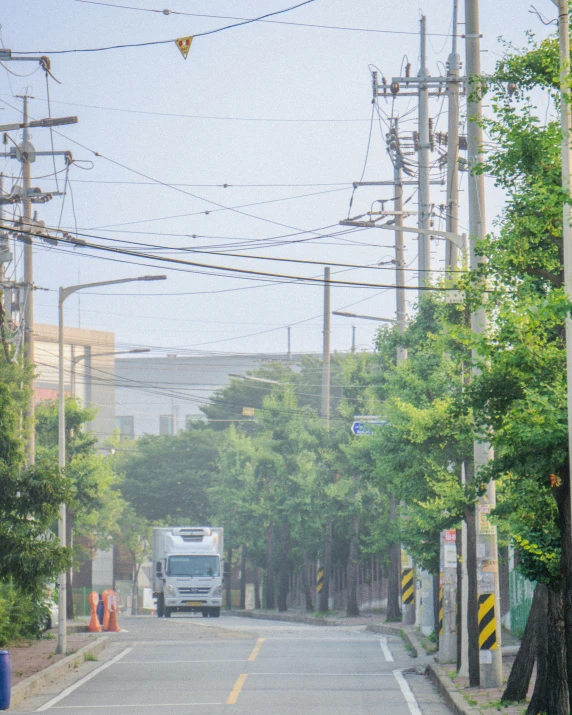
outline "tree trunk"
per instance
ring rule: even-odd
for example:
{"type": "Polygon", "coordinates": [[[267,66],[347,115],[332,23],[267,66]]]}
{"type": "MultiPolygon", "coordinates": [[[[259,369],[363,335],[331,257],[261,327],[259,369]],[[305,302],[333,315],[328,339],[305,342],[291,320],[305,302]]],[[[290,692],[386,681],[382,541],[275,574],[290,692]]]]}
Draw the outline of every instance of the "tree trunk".
{"type": "MultiPolygon", "coordinates": [[[[401,603],[401,548],[399,543],[392,543],[389,547],[388,597],[387,608],[387,622],[397,622],[402,620],[401,603]]],[[[396,501],[394,496],[390,494],[390,511],[389,516],[390,526],[394,527],[397,521],[396,512],[396,501]]]]}
{"type": "Polygon", "coordinates": [[[133,579],[132,594],[131,615],[138,615],[138,596],[139,592],[138,581],[140,569],[140,563],[138,566],[134,560],[133,565],[133,579]]]}
{"type": "Polygon", "coordinates": [[[289,590],[288,577],[288,560],[290,544],[290,535],[288,522],[284,518],[281,528],[280,553],[279,576],[278,611],[283,612],[287,611],[287,598],[289,590]]]}
{"type": "Polygon", "coordinates": [[[565,629],[565,652],[570,655],[566,660],[566,665],[569,699],[572,704],[572,544],[570,502],[569,471],[568,463],[560,473],[562,479],[561,486],[553,489],[559,510],[559,515],[562,551],[560,568],[563,578],[563,602],[565,629]]]}
{"type": "Polygon", "coordinates": [[[301,549],[302,559],[302,580],[305,598],[305,608],[307,612],[313,612],[314,609],[312,595],[312,587],[310,575],[310,566],[306,550],[303,546],[301,549]]]}
{"type": "MultiPolygon", "coordinates": [[[[73,621],[74,617],[73,588],[73,565],[66,573],[66,609],[67,619],[73,621]]],[[[73,524],[74,512],[69,509],[69,507],[66,507],[66,543],[69,549],[73,549],[73,524]]]]}
{"type": "Polygon", "coordinates": [[[440,621],[440,596],[442,587],[441,580],[441,575],[439,572],[436,574],[432,574],[433,578],[433,618],[435,626],[435,631],[437,635],[439,635],[440,621]]]}
{"type": "Polygon", "coordinates": [[[359,616],[359,608],[357,594],[358,579],[359,559],[359,523],[360,519],[359,512],[356,508],[353,518],[353,531],[351,539],[349,554],[347,571],[348,575],[348,593],[346,613],[347,616],[359,616]]]}
{"type": "Polygon", "coordinates": [[[527,695],[534,664],[537,656],[538,640],[541,630],[545,630],[547,626],[547,618],[548,596],[547,588],[539,582],[535,588],[533,600],[526,626],[518,653],[512,667],[505,690],[501,698],[503,702],[519,702],[525,700],[527,695]]]}
{"type": "Polygon", "coordinates": [[[246,545],[242,544],[241,549],[240,574],[240,603],[239,608],[243,610],[246,608],[246,560],[247,550],[246,545]]]}
{"type": "Polygon", "coordinates": [[[227,552],[227,561],[228,567],[227,572],[225,575],[225,604],[228,611],[232,610],[232,596],[231,583],[232,563],[233,551],[230,547],[227,552]]]}
{"type": "Polygon", "coordinates": [[[462,662],[463,610],[462,586],[463,582],[462,535],[462,529],[456,529],[457,568],[457,597],[456,601],[457,607],[456,621],[457,637],[457,672],[461,672],[462,662]]]}
{"type": "Polygon", "coordinates": [[[467,528],[467,561],[468,583],[467,625],[468,631],[468,653],[469,681],[470,687],[480,687],[480,669],[478,635],[478,600],[477,577],[476,536],[476,522],[475,505],[468,507],[465,511],[465,520],[467,528]]]}
{"type": "Polygon", "coordinates": [[[255,605],[255,609],[261,609],[260,579],[260,574],[258,565],[256,565],[254,569],[254,577],[255,581],[254,585],[255,605]]]}
{"type": "Polygon", "coordinates": [[[276,608],[275,595],[275,580],[274,537],[274,529],[272,523],[267,527],[266,534],[266,608],[272,610],[276,608]]]}
{"type": "Polygon", "coordinates": [[[544,713],[551,715],[568,715],[568,697],[566,677],[566,663],[563,600],[562,591],[554,591],[547,588],[547,620],[546,627],[539,629],[538,638],[537,661],[537,676],[534,692],[525,715],[540,715],[544,713]]]}
{"type": "Polygon", "coordinates": [[[327,612],[329,609],[329,592],[330,576],[332,568],[332,552],[333,530],[333,520],[331,516],[328,516],[326,526],[326,530],[324,546],[324,559],[323,566],[324,572],[323,583],[323,587],[318,599],[319,600],[318,609],[321,612],[327,612]]]}

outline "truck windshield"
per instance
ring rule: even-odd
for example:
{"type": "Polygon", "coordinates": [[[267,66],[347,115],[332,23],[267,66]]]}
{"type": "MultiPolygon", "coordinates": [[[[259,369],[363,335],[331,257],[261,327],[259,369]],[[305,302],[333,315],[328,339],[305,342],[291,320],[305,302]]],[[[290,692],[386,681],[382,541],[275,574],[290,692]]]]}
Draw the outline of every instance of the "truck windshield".
{"type": "Polygon", "coordinates": [[[179,556],[173,556],[169,557],[169,566],[168,575],[173,576],[198,577],[212,577],[219,576],[219,560],[218,556],[204,555],[196,555],[190,556],[183,555],[179,556]]]}

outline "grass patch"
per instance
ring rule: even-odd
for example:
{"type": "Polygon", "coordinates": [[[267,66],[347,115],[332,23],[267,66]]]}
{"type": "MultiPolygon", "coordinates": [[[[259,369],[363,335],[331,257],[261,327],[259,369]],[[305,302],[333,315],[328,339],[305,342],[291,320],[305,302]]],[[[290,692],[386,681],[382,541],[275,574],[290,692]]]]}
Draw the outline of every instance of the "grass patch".
{"type": "Polygon", "coordinates": [[[416,658],[418,654],[416,650],[412,645],[408,639],[404,631],[400,629],[400,635],[404,643],[404,647],[407,652],[412,658],[416,658]]]}
{"type": "Polygon", "coordinates": [[[94,654],[90,652],[86,652],[85,654],[84,652],[84,660],[85,662],[92,661],[98,661],[98,659],[94,654]]]}

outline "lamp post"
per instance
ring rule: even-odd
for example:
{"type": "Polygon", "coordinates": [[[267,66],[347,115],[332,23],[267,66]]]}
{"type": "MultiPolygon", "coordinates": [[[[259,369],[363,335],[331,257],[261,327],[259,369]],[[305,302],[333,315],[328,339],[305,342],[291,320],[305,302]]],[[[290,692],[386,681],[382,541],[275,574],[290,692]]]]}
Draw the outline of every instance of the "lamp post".
{"type": "MultiPolygon", "coordinates": [[[[69,296],[78,291],[88,288],[100,287],[139,281],[146,281],[167,280],[165,275],[136,277],[81,284],[59,288],[58,313],[58,340],[59,344],[58,365],[59,378],[58,385],[58,458],[59,469],[64,469],[66,460],[65,449],[65,405],[64,382],[64,302],[69,296]]],[[[64,571],[60,576],[58,603],[58,613],[59,617],[58,630],[58,639],[56,653],[61,654],[66,652],[67,646],[67,613],[66,609],[67,593],[66,574],[64,571]]],[[[60,546],[66,547],[66,505],[61,503],[59,511],[59,522],[58,527],[60,546]]]]}

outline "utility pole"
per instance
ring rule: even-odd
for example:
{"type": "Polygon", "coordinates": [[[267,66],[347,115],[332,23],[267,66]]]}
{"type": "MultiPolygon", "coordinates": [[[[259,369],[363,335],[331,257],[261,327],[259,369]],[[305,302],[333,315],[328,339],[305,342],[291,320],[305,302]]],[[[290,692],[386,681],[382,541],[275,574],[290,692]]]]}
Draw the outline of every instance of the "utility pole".
{"type": "MultiPolygon", "coordinates": [[[[438,633],[439,637],[439,662],[444,663],[457,662],[458,644],[456,639],[460,636],[466,638],[465,629],[458,633],[457,622],[458,617],[457,604],[461,594],[457,592],[458,579],[457,568],[462,568],[457,559],[457,532],[453,530],[440,532],[440,562],[439,615],[438,633]]],[[[457,52],[458,0],[453,0],[452,49],[448,59],[447,86],[448,108],[447,157],[447,185],[446,230],[453,233],[458,233],[459,192],[459,133],[460,95],[459,86],[460,58],[457,52]]],[[[458,247],[449,240],[446,244],[446,268],[450,277],[457,267],[458,257],[458,247]]],[[[461,602],[461,618],[466,623],[466,605],[461,602]]]]}
{"type": "Polygon", "coordinates": [[[354,354],[356,350],[356,326],[352,324],[352,336],[351,353],[354,354]]]}
{"type": "MultiPolygon", "coordinates": [[[[36,161],[36,156],[65,156],[69,165],[72,160],[70,151],[36,151],[30,139],[30,128],[39,127],[50,127],[77,123],[77,117],[50,118],[30,121],[28,109],[30,95],[19,95],[23,103],[22,122],[0,126],[0,130],[5,132],[22,129],[23,135],[21,143],[11,147],[9,151],[0,155],[7,158],[17,159],[22,165],[22,188],[14,186],[10,195],[1,199],[2,203],[22,203],[22,218],[19,226],[21,233],[14,229],[14,233],[23,243],[24,280],[23,303],[21,310],[24,332],[24,356],[29,365],[34,365],[34,313],[33,236],[37,231],[39,224],[32,212],[32,206],[34,202],[44,203],[60,192],[43,193],[31,186],[31,164],[36,161]]],[[[26,449],[28,467],[35,463],[34,389],[32,381],[29,401],[25,411],[25,416],[28,423],[28,433],[26,449]]],[[[0,60],[5,52],[10,54],[10,50],[0,50],[0,60]]],[[[50,62],[45,57],[44,68],[50,62]]],[[[6,59],[16,59],[9,56],[6,59]]]]}
{"type": "MultiPolygon", "coordinates": [[[[447,153],[447,197],[446,230],[453,233],[458,233],[459,193],[459,133],[460,97],[459,86],[460,58],[457,52],[458,0],[453,0],[452,50],[448,60],[448,83],[447,87],[448,101],[448,130],[447,153]]],[[[451,242],[446,243],[446,267],[448,271],[453,271],[457,268],[458,251],[457,246],[451,242]]]]}
{"type": "Polygon", "coordinates": [[[291,362],[291,326],[287,326],[287,358],[288,362],[291,362]]]}
{"type": "Polygon", "coordinates": [[[331,287],[330,282],[330,268],[329,266],[324,269],[324,303],[323,326],[323,347],[322,380],[321,414],[329,431],[330,411],[330,335],[331,331],[330,327],[331,313],[330,291],[331,287]]]}
{"type": "MultiPolygon", "coordinates": [[[[481,687],[487,688],[500,687],[502,683],[502,666],[498,556],[496,527],[489,522],[487,515],[496,506],[495,483],[490,481],[486,493],[476,505],[476,540],[480,681],[481,687]]],[[[481,88],[477,80],[481,75],[480,58],[480,33],[478,0],[465,0],[466,62],[466,70],[469,80],[467,108],[468,127],[467,132],[469,172],[468,177],[470,254],[470,270],[478,270],[482,258],[475,254],[475,245],[486,237],[485,214],[485,190],[483,174],[474,172],[481,162],[482,132],[481,124],[482,114],[481,88]],[[472,87],[471,79],[476,79],[472,87]]],[[[478,475],[481,468],[487,465],[492,456],[490,445],[484,443],[474,442],[474,474],[478,475]]],[[[486,333],[487,323],[485,308],[481,306],[471,317],[471,329],[478,334],[486,333]]],[[[469,591],[469,618],[474,607],[469,591]]],[[[469,632],[474,623],[468,622],[469,632]]],[[[479,374],[474,367],[473,374],[479,374]]]]}
{"type": "MultiPolygon", "coordinates": [[[[329,266],[324,268],[324,304],[323,329],[322,389],[321,400],[321,415],[325,422],[328,433],[330,425],[330,332],[331,310],[330,291],[331,287],[330,280],[331,270],[329,266]]],[[[332,515],[327,516],[324,550],[323,573],[323,584],[318,596],[319,611],[324,612],[329,611],[329,584],[331,569],[332,554],[333,524],[332,515]]]]}
{"type": "MultiPolygon", "coordinates": [[[[426,64],[426,17],[422,16],[420,22],[420,64],[418,92],[419,111],[418,148],[419,182],[419,219],[418,224],[420,229],[429,229],[431,212],[430,201],[430,151],[429,112],[429,87],[425,81],[428,76],[426,64]]],[[[418,238],[419,254],[420,285],[428,285],[431,279],[430,270],[431,265],[430,246],[430,235],[426,233],[420,233],[418,238]]]]}
{"type": "MultiPolygon", "coordinates": [[[[23,313],[24,327],[24,355],[28,365],[34,365],[34,301],[33,252],[31,235],[24,243],[24,268],[25,300],[23,313]]],[[[31,97],[24,95],[20,97],[23,102],[23,140],[20,146],[20,154],[22,166],[23,187],[22,214],[24,230],[31,231],[32,208],[30,192],[31,188],[31,162],[33,154],[28,125],[28,101],[31,97]]],[[[35,463],[35,405],[34,386],[32,381],[25,417],[28,423],[28,437],[26,445],[27,463],[29,467],[35,463]]]]}

